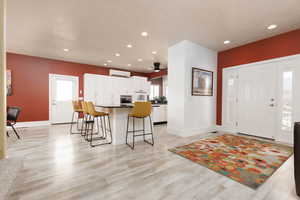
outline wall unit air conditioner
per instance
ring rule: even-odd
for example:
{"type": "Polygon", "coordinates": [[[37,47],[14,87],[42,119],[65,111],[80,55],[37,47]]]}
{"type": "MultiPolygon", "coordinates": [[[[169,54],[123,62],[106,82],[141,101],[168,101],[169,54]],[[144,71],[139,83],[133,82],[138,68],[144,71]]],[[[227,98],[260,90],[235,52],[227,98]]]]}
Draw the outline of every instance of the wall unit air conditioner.
{"type": "Polygon", "coordinates": [[[111,76],[124,77],[129,78],[131,75],[131,73],[126,71],[114,70],[110,69],[112,70],[109,70],[109,75],[111,76]]]}

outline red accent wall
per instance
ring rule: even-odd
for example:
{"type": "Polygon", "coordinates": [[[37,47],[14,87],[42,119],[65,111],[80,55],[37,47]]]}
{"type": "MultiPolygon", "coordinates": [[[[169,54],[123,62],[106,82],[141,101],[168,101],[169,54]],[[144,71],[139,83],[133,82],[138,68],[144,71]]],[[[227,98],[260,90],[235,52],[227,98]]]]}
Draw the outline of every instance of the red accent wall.
{"type": "MultiPolygon", "coordinates": [[[[109,68],[102,67],[84,64],[75,63],[42,58],[11,53],[7,53],[7,69],[12,69],[12,96],[7,96],[7,106],[18,106],[22,108],[19,120],[17,121],[40,121],[49,120],[49,74],[56,74],[78,76],[79,78],[79,89],[83,91],[83,73],[89,73],[107,75],[109,74],[109,68]]],[[[132,75],[143,76],[147,77],[147,73],[132,72],[132,75]]]]}
{"type": "Polygon", "coordinates": [[[244,45],[239,47],[224,51],[218,53],[218,74],[217,97],[217,124],[221,126],[222,114],[222,72],[223,68],[235,66],[244,64],[266,60],[298,54],[300,54],[300,29],[282,34],[255,42],[244,45]]]}

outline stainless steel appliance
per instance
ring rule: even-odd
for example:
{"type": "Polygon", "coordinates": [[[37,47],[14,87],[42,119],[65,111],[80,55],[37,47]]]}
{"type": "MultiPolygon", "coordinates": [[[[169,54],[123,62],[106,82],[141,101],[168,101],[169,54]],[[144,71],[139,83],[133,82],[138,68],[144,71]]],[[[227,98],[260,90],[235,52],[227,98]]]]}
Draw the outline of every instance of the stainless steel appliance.
{"type": "Polygon", "coordinates": [[[149,100],[149,95],[145,92],[135,92],[133,100],[135,102],[145,102],[149,100]]]}
{"type": "Polygon", "coordinates": [[[120,102],[121,104],[125,104],[132,103],[132,96],[130,95],[120,95],[120,102]]]}

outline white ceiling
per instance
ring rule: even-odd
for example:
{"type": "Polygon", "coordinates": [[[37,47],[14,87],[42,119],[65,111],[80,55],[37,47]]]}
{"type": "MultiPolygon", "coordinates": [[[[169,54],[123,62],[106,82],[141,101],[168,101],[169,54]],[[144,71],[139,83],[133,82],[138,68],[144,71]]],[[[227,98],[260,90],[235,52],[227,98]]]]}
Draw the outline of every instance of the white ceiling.
{"type": "Polygon", "coordinates": [[[294,0],[7,0],[7,45],[8,51],[18,53],[77,62],[102,66],[108,59],[112,60],[110,66],[144,72],[148,72],[153,60],[163,62],[166,67],[167,59],[167,50],[169,46],[183,40],[190,40],[217,51],[224,50],[281,33],[300,28],[300,0],[294,0]],[[279,28],[272,30],[266,29],[269,24],[277,24],[279,28]],[[140,33],[147,30],[149,37],[142,37],[140,33]],[[233,41],[228,45],[223,44],[224,39],[233,41]],[[133,45],[132,49],[125,48],[128,43],[133,45]],[[153,50],[159,53],[155,56],[151,55],[153,50]],[[70,52],[64,52],[63,48],[69,48],[70,52]],[[114,53],[120,53],[121,57],[115,57],[114,53]],[[142,58],[144,62],[138,62],[137,58],[142,58]],[[130,63],[131,67],[126,66],[130,63]]]}

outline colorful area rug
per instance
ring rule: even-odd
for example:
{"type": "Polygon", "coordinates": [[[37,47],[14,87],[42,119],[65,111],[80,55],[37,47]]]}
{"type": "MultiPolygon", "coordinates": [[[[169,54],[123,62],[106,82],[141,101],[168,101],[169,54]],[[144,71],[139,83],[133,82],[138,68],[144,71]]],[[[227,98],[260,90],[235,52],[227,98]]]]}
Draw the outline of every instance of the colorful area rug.
{"type": "Polygon", "coordinates": [[[261,185],[293,154],[293,148],[288,146],[276,144],[255,139],[229,134],[225,134],[223,135],[211,138],[203,139],[194,143],[170,149],[170,151],[182,156],[190,160],[206,167],[256,190],[261,185]]]}

